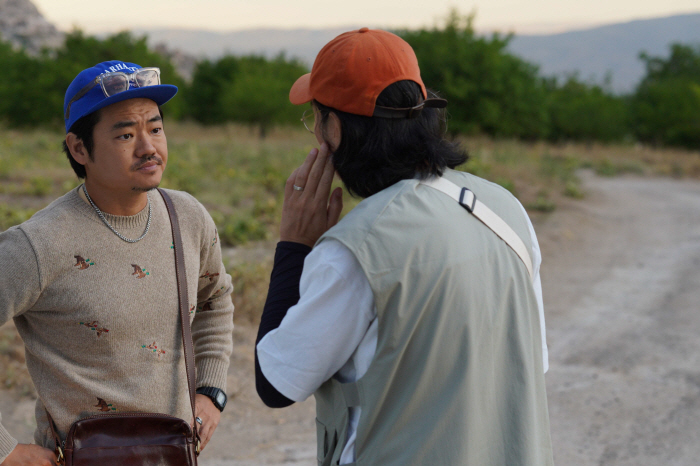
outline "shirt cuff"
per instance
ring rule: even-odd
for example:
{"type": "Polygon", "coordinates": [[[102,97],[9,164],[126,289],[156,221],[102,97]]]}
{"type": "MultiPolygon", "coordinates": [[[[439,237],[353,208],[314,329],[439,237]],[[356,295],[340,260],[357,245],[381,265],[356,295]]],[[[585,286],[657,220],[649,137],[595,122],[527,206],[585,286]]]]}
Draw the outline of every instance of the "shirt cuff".
{"type": "Polygon", "coordinates": [[[0,423],[0,463],[2,463],[13,450],[17,446],[18,442],[15,438],[10,435],[4,427],[0,423]]]}
{"type": "Polygon", "coordinates": [[[287,398],[295,402],[303,402],[313,393],[309,393],[285,380],[279,372],[274,370],[270,370],[270,368],[282,365],[282,362],[264,350],[265,342],[264,338],[257,346],[257,355],[261,371],[270,384],[281,394],[287,398]]]}

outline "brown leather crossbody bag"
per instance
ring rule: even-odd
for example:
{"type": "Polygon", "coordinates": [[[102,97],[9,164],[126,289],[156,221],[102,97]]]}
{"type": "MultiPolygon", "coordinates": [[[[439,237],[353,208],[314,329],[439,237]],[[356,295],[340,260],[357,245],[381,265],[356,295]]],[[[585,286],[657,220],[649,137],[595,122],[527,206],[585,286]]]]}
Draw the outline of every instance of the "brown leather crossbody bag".
{"type": "MultiPolygon", "coordinates": [[[[156,413],[126,413],[97,415],[81,419],[72,424],[67,435],[65,442],[61,442],[53,420],[47,410],[49,423],[55,443],[55,449],[59,464],[70,466],[124,466],[128,465],[147,466],[196,466],[200,443],[196,421],[192,429],[187,421],[169,415],[156,413]]],[[[192,338],[190,325],[186,275],[181,234],[177,215],[171,199],[165,191],[158,189],[166,204],[171,224],[174,246],[175,264],[186,371],[193,421],[195,417],[195,370],[192,338]]]]}

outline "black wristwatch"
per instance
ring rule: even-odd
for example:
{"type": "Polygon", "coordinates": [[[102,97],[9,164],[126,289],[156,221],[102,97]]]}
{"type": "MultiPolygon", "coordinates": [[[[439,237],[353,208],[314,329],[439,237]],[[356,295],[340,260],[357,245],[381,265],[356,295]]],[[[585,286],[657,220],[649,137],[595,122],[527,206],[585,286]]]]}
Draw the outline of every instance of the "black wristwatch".
{"type": "Polygon", "coordinates": [[[196,394],[201,394],[206,396],[210,398],[217,409],[221,410],[222,412],[227,402],[227,397],[223,390],[213,387],[201,387],[196,390],[196,394]]]}

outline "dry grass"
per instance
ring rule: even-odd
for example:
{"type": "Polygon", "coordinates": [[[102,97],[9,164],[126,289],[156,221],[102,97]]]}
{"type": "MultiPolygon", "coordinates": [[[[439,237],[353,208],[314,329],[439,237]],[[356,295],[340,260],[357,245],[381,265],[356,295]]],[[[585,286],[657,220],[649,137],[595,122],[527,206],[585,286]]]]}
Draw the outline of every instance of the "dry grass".
{"type": "Polygon", "coordinates": [[[13,391],[21,396],[26,396],[35,397],[36,393],[33,384],[26,368],[24,346],[14,326],[11,324],[0,328],[0,388],[13,391]]]}
{"type": "MultiPolygon", "coordinates": [[[[191,192],[209,209],[219,228],[224,246],[225,263],[234,283],[235,320],[237,325],[252,326],[257,324],[265,300],[274,246],[278,233],[284,183],[289,174],[300,164],[315,143],[315,138],[301,128],[280,128],[272,131],[267,139],[261,140],[248,128],[234,125],[208,128],[193,124],[168,122],[169,157],[164,186],[191,192]]],[[[496,141],[485,138],[468,138],[461,141],[471,155],[471,160],[460,168],[498,183],[513,192],[530,211],[548,212],[556,208],[562,197],[581,198],[586,195],[576,172],[583,168],[594,169],[600,176],[616,176],[630,173],[640,176],[665,176],[700,179],[700,153],[632,145],[567,144],[527,143],[515,141],[496,141]]],[[[78,184],[61,150],[62,134],[43,130],[21,132],[0,129],[0,231],[25,220],[36,211],[78,184]]],[[[13,327],[0,328],[0,385],[28,395],[33,391],[24,363],[23,347],[13,327]]],[[[345,196],[345,211],[351,209],[358,201],[345,196]]]]}
{"type": "Polygon", "coordinates": [[[471,138],[462,140],[472,158],[462,169],[471,172],[500,184],[513,192],[529,210],[552,211],[562,197],[583,198],[585,194],[576,173],[580,169],[593,169],[599,176],[616,176],[630,174],[641,176],[665,176],[700,179],[700,153],[674,149],[657,149],[640,145],[565,144],[557,145],[542,142],[526,143],[515,141],[495,141],[484,138],[471,138]]]}

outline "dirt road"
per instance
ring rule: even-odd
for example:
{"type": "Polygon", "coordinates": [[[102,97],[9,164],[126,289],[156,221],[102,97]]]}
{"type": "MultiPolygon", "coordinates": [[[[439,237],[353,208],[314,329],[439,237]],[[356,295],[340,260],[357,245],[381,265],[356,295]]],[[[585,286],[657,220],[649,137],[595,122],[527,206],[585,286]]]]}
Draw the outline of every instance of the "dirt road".
{"type": "MultiPolygon", "coordinates": [[[[700,183],[648,178],[599,178],[583,173],[587,194],[585,200],[568,202],[552,214],[534,220],[544,255],[543,276],[551,371],[546,375],[556,465],[561,466],[662,466],[700,464],[700,299],[700,183]]],[[[269,410],[256,398],[252,376],[254,329],[240,327],[235,331],[236,347],[229,376],[231,400],[218,431],[201,458],[202,466],[315,465],[314,405],[312,400],[281,411],[269,410]]],[[[0,401],[4,424],[30,439],[33,411],[32,402],[17,402],[5,395],[0,401]]]]}
{"type": "Polygon", "coordinates": [[[587,178],[588,196],[559,215],[554,214],[542,224],[542,242],[546,266],[543,273],[551,364],[547,379],[552,435],[557,465],[644,466],[698,465],[700,461],[700,306],[700,183],[653,179],[622,178],[608,179],[587,178]]]}

